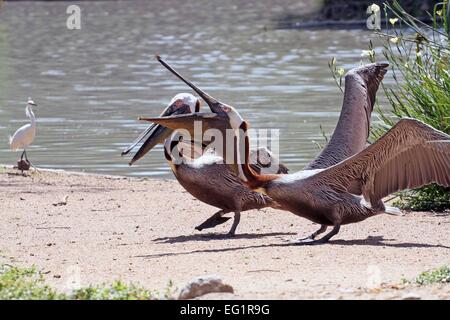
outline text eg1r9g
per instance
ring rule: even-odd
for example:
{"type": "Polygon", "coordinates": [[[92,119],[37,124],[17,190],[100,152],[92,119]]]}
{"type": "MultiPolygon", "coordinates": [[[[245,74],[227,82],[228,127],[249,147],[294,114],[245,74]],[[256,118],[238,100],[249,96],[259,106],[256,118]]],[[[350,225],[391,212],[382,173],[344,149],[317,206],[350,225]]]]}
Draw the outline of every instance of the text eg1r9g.
{"type": "Polygon", "coordinates": [[[257,315],[261,314],[268,315],[270,311],[269,305],[254,305],[248,304],[250,305],[225,305],[224,314],[229,315],[257,315]]]}

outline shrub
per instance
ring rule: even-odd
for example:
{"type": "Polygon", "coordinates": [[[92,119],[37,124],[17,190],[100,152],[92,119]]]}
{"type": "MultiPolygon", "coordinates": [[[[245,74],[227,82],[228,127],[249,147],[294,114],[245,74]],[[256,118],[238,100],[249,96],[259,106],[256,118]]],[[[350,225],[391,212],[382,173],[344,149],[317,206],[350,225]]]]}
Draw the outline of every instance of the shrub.
{"type": "MultiPolygon", "coordinates": [[[[106,284],[86,287],[75,290],[70,294],[59,293],[45,283],[43,275],[33,267],[24,269],[6,265],[0,265],[0,300],[95,300],[146,300],[157,296],[145,289],[132,284],[127,285],[120,281],[114,281],[111,285],[106,284]]],[[[170,298],[168,291],[164,298],[170,298]]]]}

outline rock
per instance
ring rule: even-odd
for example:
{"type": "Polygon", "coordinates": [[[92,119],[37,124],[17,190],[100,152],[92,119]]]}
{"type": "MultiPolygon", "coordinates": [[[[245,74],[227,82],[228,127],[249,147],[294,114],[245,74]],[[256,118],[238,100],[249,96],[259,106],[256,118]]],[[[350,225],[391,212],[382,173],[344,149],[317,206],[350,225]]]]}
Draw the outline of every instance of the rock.
{"type": "Polygon", "coordinates": [[[22,159],[17,162],[17,169],[21,171],[28,171],[30,167],[30,163],[26,160],[22,159]]]}
{"type": "Polygon", "coordinates": [[[413,292],[409,292],[404,294],[403,294],[401,298],[403,300],[420,300],[421,298],[422,297],[418,294],[413,292]]]}
{"type": "Polygon", "coordinates": [[[220,292],[234,293],[232,286],[223,283],[221,277],[214,275],[206,275],[195,278],[188,283],[185,287],[181,289],[178,299],[183,300],[188,299],[192,299],[209,293],[220,292]]]}

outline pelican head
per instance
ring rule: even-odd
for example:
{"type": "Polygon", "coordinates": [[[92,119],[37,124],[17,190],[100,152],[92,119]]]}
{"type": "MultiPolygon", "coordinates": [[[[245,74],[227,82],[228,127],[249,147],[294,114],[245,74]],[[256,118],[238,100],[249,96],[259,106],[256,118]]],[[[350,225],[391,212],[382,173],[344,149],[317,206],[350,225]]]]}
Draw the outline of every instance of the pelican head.
{"type": "MultiPolygon", "coordinates": [[[[125,150],[121,153],[124,155],[128,153],[141,141],[150,133],[148,137],[129,163],[131,165],[142,157],[158,144],[161,143],[173,133],[173,129],[165,127],[159,124],[154,123],[141,133],[137,139],[125,150]]],[[[168,105],[161,114],[160,117],[167,117],[185,114],[189,114],[193,111],[198,112],[200,108],[200,101],[196,97],[189,93],[179,93],[172,98],[168,105]]]]}
{"type": "Polygon", "coordinates": [[[211,113],[195,113],[179,115],[164,116],[156,118],[147,118],[141,117],[140,120],[147,121],[162,125],[174,130],[179,129],[184,129],[189,131],[192,136],[194,136],[194,123],[200,121],[202,124],[202,133],[211,128],[217,129],[221,131],[225,134],[225,129],[231,129],[238,130],[244,121],[236,109],[231,106],[221,102],[204,91],[182,76],[163,60],[158,56],[156,56],[157,60],[172,73],[176,76],[191,88],[204,100],[211,110],[211,113]]]}

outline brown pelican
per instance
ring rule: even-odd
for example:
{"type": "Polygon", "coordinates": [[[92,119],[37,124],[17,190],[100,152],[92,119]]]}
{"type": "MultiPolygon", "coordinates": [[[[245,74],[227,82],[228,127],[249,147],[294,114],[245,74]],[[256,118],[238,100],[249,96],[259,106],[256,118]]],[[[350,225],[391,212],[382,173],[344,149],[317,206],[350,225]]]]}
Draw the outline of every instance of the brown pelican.
{"type": "MultiPolygon", "coordinates": [[[[436,183],[442,186],[450,186],[450,136],[414,119],[401,119],[395,126],[373,144],[360,152],[326,169],[305,170],[292,174],[282,176],[273,174],[269,175],[258,175],[248,165],[248,155],[242,167],[249,187],[259,190],[280,204],[281,208],[320,224],[321,228],[305,239],[300,239],[299,243],[324,243],[338,233],[341,225],[358,222],[381,213],[402,214],[397,208],[385,206],[382,199],[393,192],[420,187],[427,184],[436,183]],[[326,231],[328,226],[332,226],[333,230],[320,239],[315,241],[316,236],[326,231]]],[[[249,139],[245,137],[245,148],[248,149],[249,139]]],[[[244,122],[241,127],[245,131],[248,124],[244,122]]]]}
{"type": "MultiPolygon", "coordinates": [[[[179,143],[178,137],[172,130],[160,125],[152,125],[141,134],[122,154],[126,154],[148,135],[146,140],[131,160],[130,165],[140,159],[156,145],[164,141],[164,154],[178,182],[194,197],[203,202],[222,209],[195,228],[200,231],[224,223],[230,218],[223,216],[228,213],[234,212],[234,220],[228,235],[233,236],[240,221],[240,212],[267,207],[276,207],[275,203],[267,196],[251,190],[242,181],[232,167],[225,165],[222,157],[211,151],[203,152],[204,146],[198,146],[192,141],[179,143]],[[184,151],[191,150],[197,155],[191,159],[183,153],[192,154],[184,151]],[[183,148],[178,148],[180,143],[183,148]]],[[[171,100],[168,107],[162,112],[161,116],[172,116],[182,114],[192,114],[191,110],[198,114],[200,107],[200,101],[190,93],[179,93],[171,100]]],[[[252,167],[257,173],[264,169],[264,165],[278,160],[273,157],[269,150],[260,148],[251,152],[252,161],[252,167]]],[[[274,173],[287,173],[287,169],[283,164],[278,164],[274,173]]]]}
{"type": "MultiPolygon", "coordinates": [[[[257,173],[249,166],[248,137],[245,138],[245,157],[244,165],[240,166],[244,177],[242,180],[250,187],[269,196],[279,204],[282,208],[321,224],[321,228],[309,237],[302,239],[300,243],[319,243],[326,242],[339,231],[340,225],[360,221],[380,213],[398,214],[399,210],[392,207],[385,207],[381,199],[393,192],[434,182],[444,185],[449,185],[450,164],[448,158],[444,154],[449,152],[448,136],[415,120],[402,120],[382,138],[368,148],[363,149],[368,133],[370,113],[373,107],[376,92],[385,72],[386,64],[374,64],[352,70],[346,77],[346,87],[343,110],[336,129],[330,142],[317,159],[310,164],[306,169],[294,174],[283,175],[271,174],[262,175],[257,173]],[[409,138],[408,134],[424,135],[423,139],[412,141],[410,146],[401,144],[409,138]],[[429,158],[417,158],[418,153],[425,152],[424,147],[434,149],[429,158]],[[326,231],[328,226],[333,226],[333,230],[320,240],[315,240],[316,236],[326,231]],[[430,160],[425,164],[418,163],[419,159],[426,160],[430,160]],[[363,135],[363,139],[354,135],[363,135]],[[402,164],[408,168],[402,170],[402,164]]],[[[227,122],[228,127],[236,128],[236,116],[226,114],[237,111],[224,105],[225,114],[202,114],[143,119],[167,126],[173,129],[184,128],[191,129],[193,121],[202,121],[212,127],[218,122],[227,122]]],[[[238,127],[246,131],[248,124],[242,120],[238,127]]],[[[197,93],[199,89],[187,82],[197,93]]]]}

